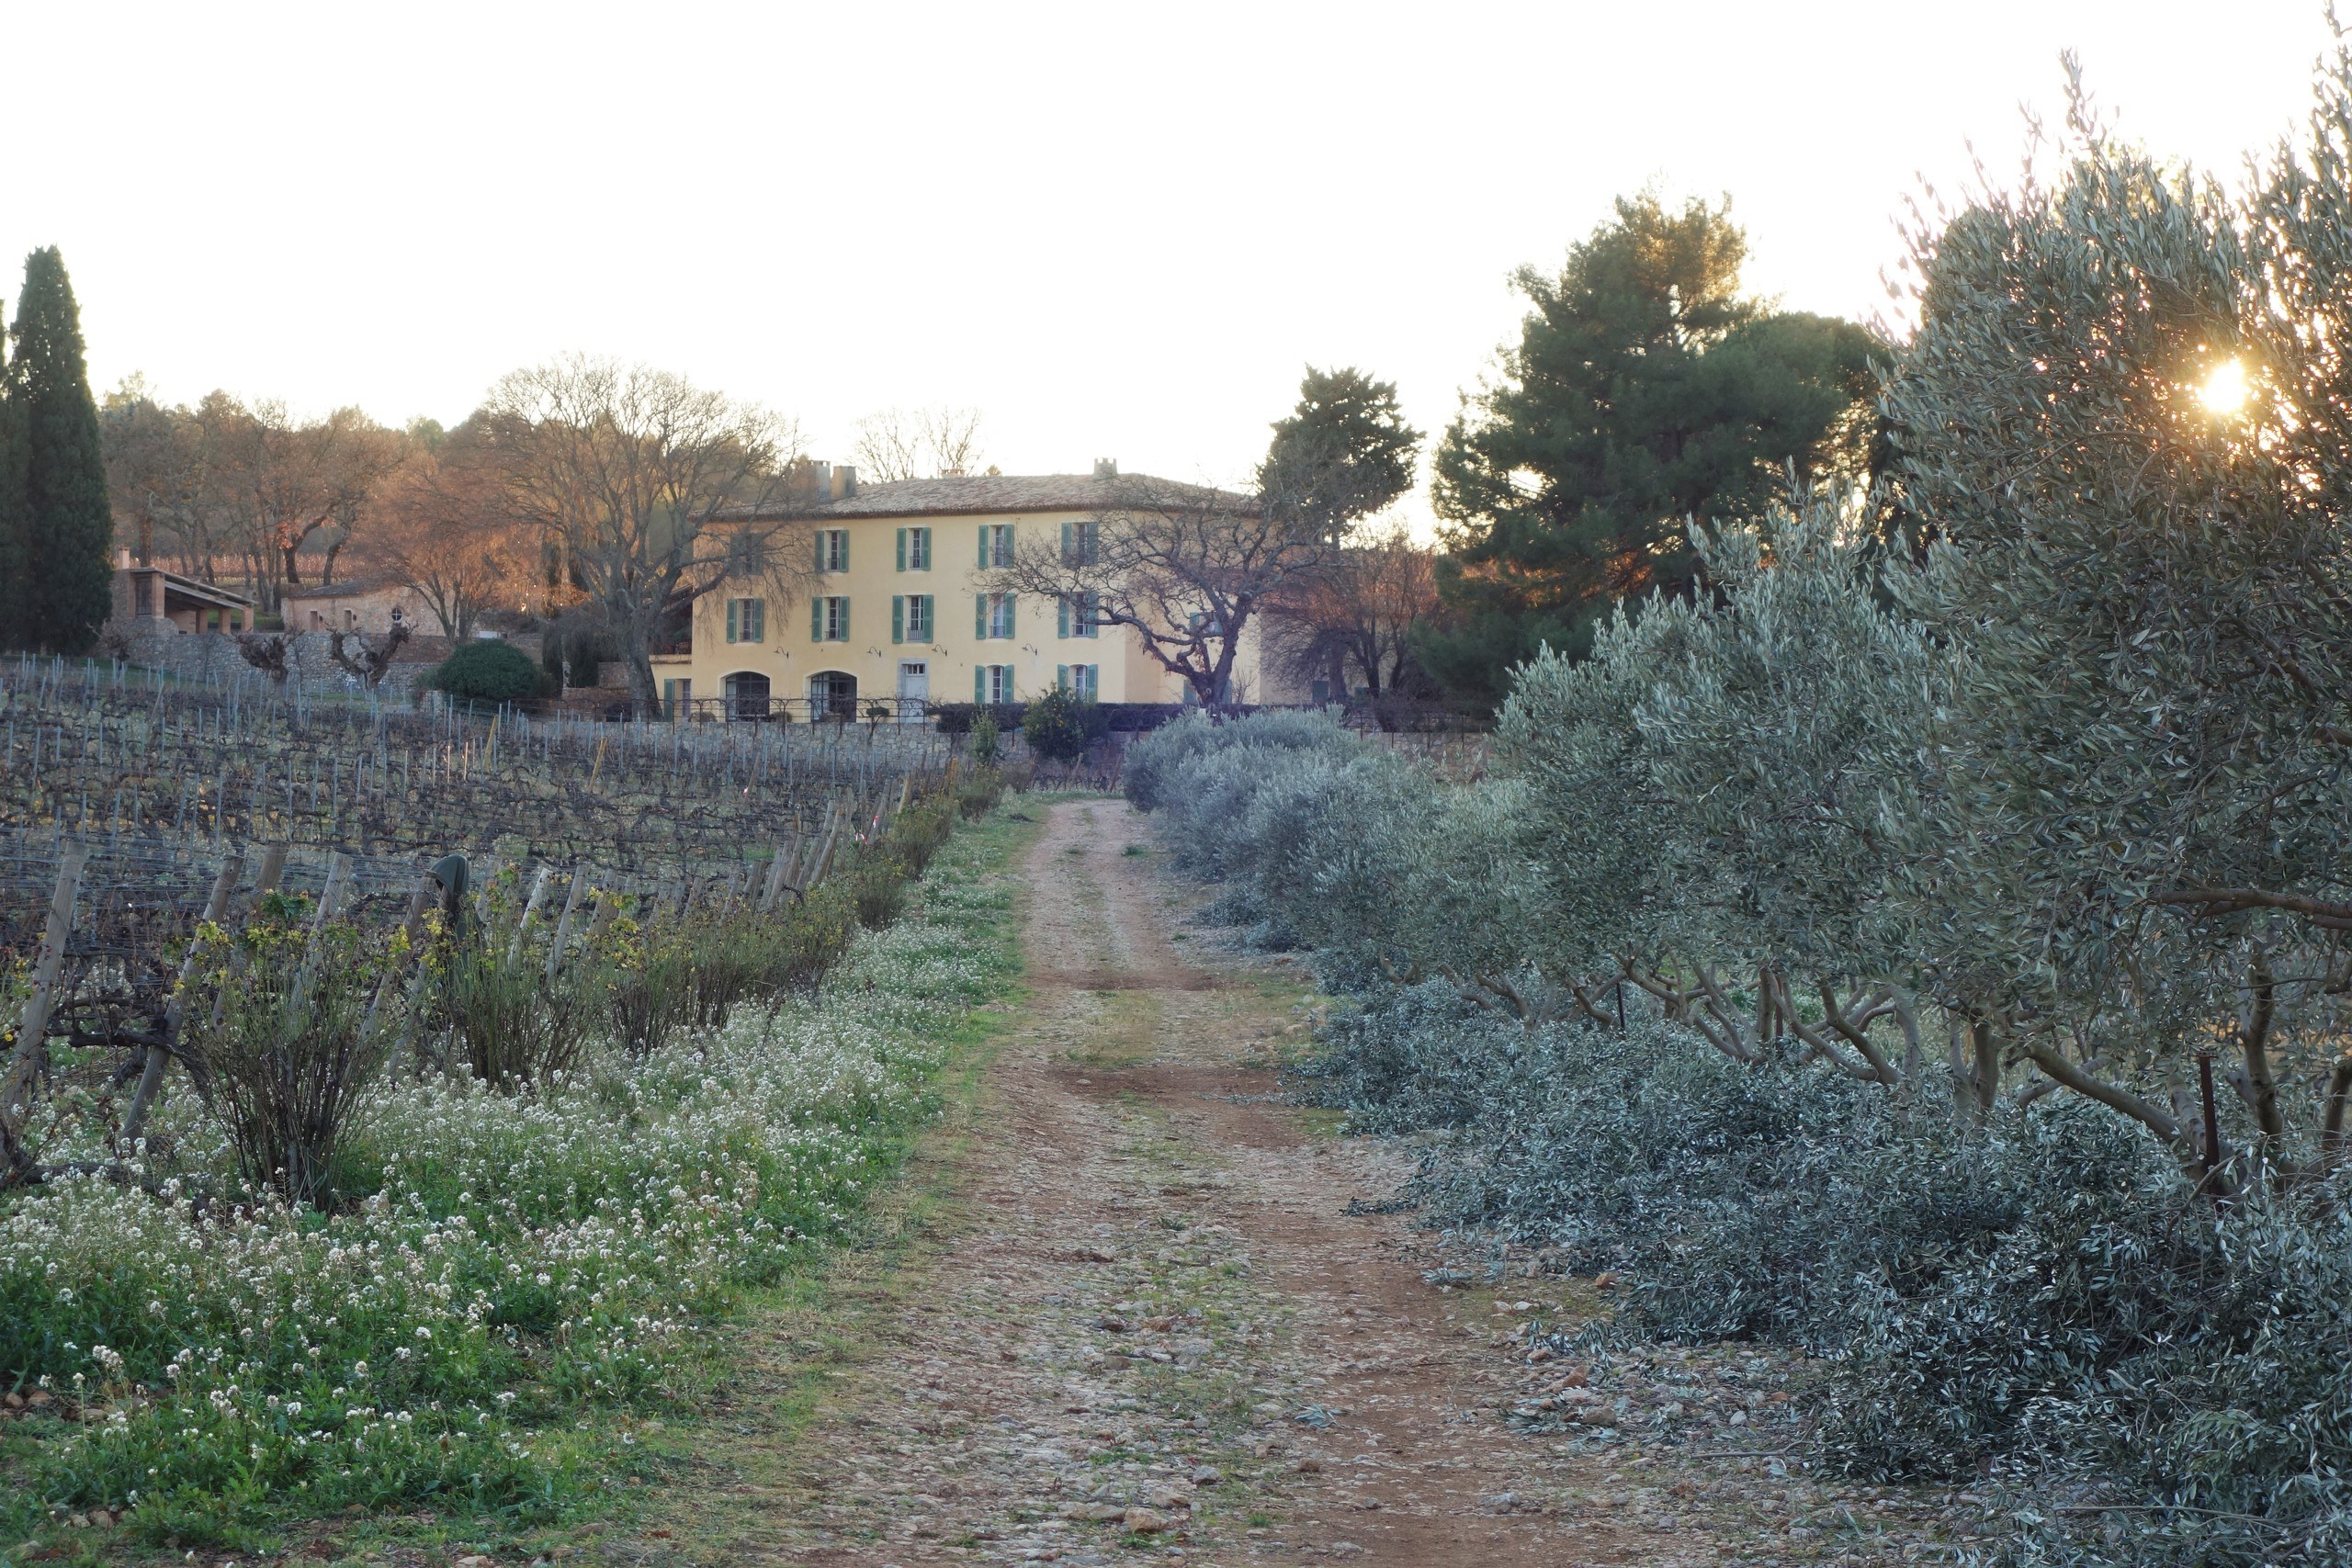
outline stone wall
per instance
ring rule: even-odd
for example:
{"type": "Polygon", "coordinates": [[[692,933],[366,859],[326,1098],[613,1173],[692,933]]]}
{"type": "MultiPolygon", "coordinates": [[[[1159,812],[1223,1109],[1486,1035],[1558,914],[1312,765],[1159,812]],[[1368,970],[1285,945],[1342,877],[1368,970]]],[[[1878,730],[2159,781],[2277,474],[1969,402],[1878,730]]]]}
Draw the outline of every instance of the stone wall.
{"type": "MultiPolygon", "coordinates": [[[[244,660],[235,637],[220,632],[187,633],[151,621],[143,625],[115,623],[108,628],[109,645],[119,647],[125,661],[140,667],[160,669],[184,679],[212,683],[266,677],[244,660]]],[[[358,690],[361,684],[334,662],[328,634],[287,634],[288,644],[288,678],[313,691],[358,690]]],[[[417,684],[447,651],[446,638],[417,638],[408,644],[375,690],[384,698],[404,700],[415,694],[417,684]]]]}

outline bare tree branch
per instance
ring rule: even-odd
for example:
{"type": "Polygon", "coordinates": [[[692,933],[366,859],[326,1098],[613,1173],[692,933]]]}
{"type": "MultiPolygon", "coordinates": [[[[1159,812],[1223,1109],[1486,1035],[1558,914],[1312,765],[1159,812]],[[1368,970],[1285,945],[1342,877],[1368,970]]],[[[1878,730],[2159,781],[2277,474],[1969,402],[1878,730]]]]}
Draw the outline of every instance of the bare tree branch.
{"type": "Polygon", "coordinates": [[[494,388],[488,407],[490,439],[500,455],[507,506],[560,553],[562,567],[603,610],[606,625],[620,644],[639,712],[651,714],[660,705],[650,653],[661,624],[730,576],[765,575],[784,586],[787,568],[771,546],[788,521],[788,510],[770,507],[790,495],[799,446],[791,423],[664,372],[576,355],[514,373],[494,388]],[[726,527],[713,526],[723,509],[730,514],[726,527]]]}

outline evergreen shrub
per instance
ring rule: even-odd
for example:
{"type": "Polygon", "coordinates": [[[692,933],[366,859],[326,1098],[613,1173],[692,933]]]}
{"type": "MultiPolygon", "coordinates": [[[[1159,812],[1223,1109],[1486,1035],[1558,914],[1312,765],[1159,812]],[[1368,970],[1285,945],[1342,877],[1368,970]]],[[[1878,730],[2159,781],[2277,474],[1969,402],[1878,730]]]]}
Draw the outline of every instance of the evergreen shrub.
{"type": "Polygon", "coordinates": [[[551,694],[552,679],[518,649],[504,641],[486,639],[468,642],[458,647],[427,675],[423,684],[461,701],[489,703],[514,701],[551,694]]]}

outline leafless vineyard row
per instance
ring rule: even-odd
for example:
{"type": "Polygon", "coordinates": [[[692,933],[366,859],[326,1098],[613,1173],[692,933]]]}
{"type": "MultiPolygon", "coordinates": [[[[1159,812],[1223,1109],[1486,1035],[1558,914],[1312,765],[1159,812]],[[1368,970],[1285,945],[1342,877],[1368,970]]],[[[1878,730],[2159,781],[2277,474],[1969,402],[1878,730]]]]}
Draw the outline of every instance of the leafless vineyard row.
{"type": "Polygon", "coordinates": [[[70,834],[89,841],[148,835],[219,844],[232,839],[340,847],[353,853],[397,855],[483,849],[501,836],[521,836],[541,855],[621,869],[730,858],[782,824],[807,832],[825,804],[844,794],[873,795],[910,774],[935,775],[946,762],[946,741],[927,730],[897,727],[680,726],[415,710],[364,699],[333,703],[239,681],[210,690],[167,683],[148,672],[22,660],[0,671],[0,829],[70,834]]]}
{"type": "Polygon", "coordinates": [[[458,898],[429,868],[461,853],[477,909],[499,873],[557,953],[624,910],[645,930],[772,910],[797,898],[909,805],[952,776],[944,741],[910,730],[605,724],[325,702],[235,682],[210,691],[164,683],[145,672],[18,660],[0,674],[0,978],[14,1034],[5,1108],[20,1108],[32,1085],[15,1080],[49,1051],[22,1049],[28,1040],[127,1049],[117,1088],[175,1051],[175,1000],[199,923],[243,918],[277,897],[341,925],[413,939],[429,906],[458,898]]]}

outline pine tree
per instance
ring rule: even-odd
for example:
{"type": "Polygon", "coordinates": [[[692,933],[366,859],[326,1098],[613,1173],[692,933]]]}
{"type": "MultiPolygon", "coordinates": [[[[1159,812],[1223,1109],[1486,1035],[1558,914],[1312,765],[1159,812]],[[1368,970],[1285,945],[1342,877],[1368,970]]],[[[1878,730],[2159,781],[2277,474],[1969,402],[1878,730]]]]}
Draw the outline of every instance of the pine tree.
{"type": "Polygon", "coordinates": [[[1533,305],[1498,382],[1473,399],[1442,440],[1434,462],[1434,507],[1449,530],[1439,572],[1450,626],[1424,635],[1419,650],[1430,671],[1458,694],[1498,703],[1512,668],[1545,645],[1581,657],[1607,610],[1622,599],[1689,592],[1698,567],[1689,526],[1758,514],[1784,489],[1789,464],[1808,479],[1864,468],[1870,435],[1871,354],[1883,345],[1851,321],[1772,310],[1739,288],[1747,241],[1725,209],[1695,201],[1674,212],[1650,195],[1618,201],[1615,216],[1572,250],[1557,277],[1523,268],[1515,282],[1533,305]]]}
{"type": "Polygon", "coordinates": [[[49,246],[28,254],[7,372],[7,392],[23,452],[27,620],[17,635],[34,645],[71,651],[89,646],[110,610],[112,525],[97,410],[89,388],[77,308],[59,251],[49,246]]]}
{"type": "Polygon", "coordinates": [[[0,322],[0,649],[28,647],[35,578],[30,558],[26,502],[26,453],[20,409],[6,375],[6,325],[0,322]]]}

